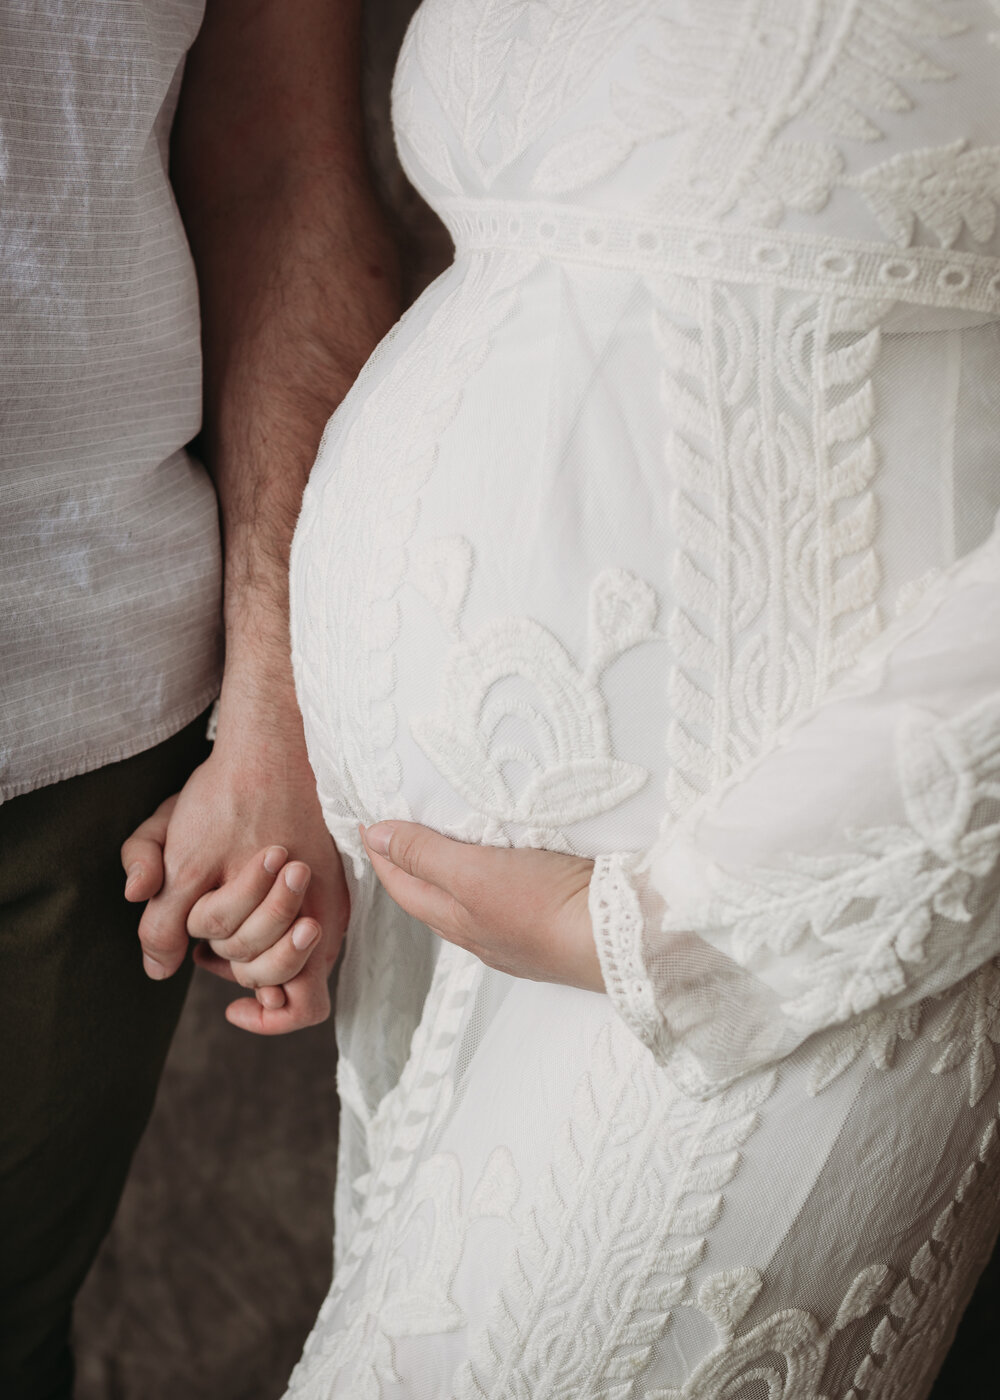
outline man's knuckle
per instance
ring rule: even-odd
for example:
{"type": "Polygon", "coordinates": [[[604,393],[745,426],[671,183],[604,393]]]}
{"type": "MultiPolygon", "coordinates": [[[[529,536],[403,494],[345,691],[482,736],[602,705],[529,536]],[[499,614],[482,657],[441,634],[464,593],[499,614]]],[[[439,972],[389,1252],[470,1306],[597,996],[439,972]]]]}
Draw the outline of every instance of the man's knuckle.
{"type": "Polygon", "coordinates": [[[213,872],[200,853],[186,853],[177,854],[164,851],[165,873],[172,887],[179,892],[185,892],[193,897],[216,892],[216,882],[213,872]]]}
{"type": "Polygon", "coordinates": [[[245,964],[250,962],[258,953],[244,935],[237,933],[227,937],[217,940],[225,943],[225,957],[234,964],[245,964]]]}
{"type": "Polygon", "coordinates": [[[147,923],[142,926],[139,936],[141,944],[145,951],[153,955],[168,955],[174,953],[179,941],[175,931],[166,926],[155,923],[147,923]]]}
{"type": "Polygon", "coordinates": [[[223,941],[231,937],[234,932],[231,921],[221,909],[210,907],[202,912],[201,920],[206,930],[208,937],[214,941],[223,941]]]}

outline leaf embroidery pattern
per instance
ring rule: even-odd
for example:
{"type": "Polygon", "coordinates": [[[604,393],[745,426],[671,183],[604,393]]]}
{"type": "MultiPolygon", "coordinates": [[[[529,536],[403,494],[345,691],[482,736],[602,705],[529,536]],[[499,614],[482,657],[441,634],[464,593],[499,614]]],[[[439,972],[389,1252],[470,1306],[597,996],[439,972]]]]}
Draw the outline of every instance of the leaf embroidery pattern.
{"type": "Polygon", "coordinates": [[[393,1339],[453,1332],[465,1325],[465,1317],[451,1293],[470,1227],[478,1220],[491,1217],[509,1221],[520,1190],[518,1172],[507,1148],[497,1147],[488,1159],[478,1182],[464,1202],[461,1167],[455,1154],[435,1154],[420,1162],[410,1188],[396,1206],[392,1229],[375,1232],[366,1264],[365,1289],[359,1301],[347,1309],[344,1327],[326,1335],[301,1368],[297,1384],[337,1386],[345,1393],[368,1400],[379,1400],[383,1386],[401,1383],[394,1364],[393,1339]]]}
{"type": "MultiPolygon", "coordinates": [[[[365,924],[364,957],[355,963],[355,975],[364,981],[363,1003],[383,1008],[383,1015],[351,1028],[351,1052],[375,1100],[385,1091],[385,1080],[403,1060],[414,1017],[412,994],[415,974],[425,975],[415,948],[399,952],[401,914],[376,888],[363,860],[356,824],[383,815],[405,818],[409,811],[400,790],[402,771],[396,751],[395,664],[392,652],[400,625],[397,595],[407,572],[409,543],[419,517],[418,492],[435,469],[439,438],[459,410],[466,382],[487,355],[494,328],[508,314],[534,258],[518,255],[475,261],[456,288],[446,295],[424,329],[381,377],[373,361],[328,427],[306,495],[295,549],[308,561],[308,570],[293,573],[295,614],[300,624],[295,640],[296,683],[325,821],[359,881],[353,916],[365,924]],[[329,549],[330,538],[341,540],[343,548],[329,549]]],[[[347,1134],[338,1159],[338,1263],[347,1239],[358,1235],[353,1221],[360,1206],[356,1186],[367,1150],[357,1133],[347,1134]]],[[[393,334],[407,334],[407,317],[393,334]]]]}
{"type": "MultiPolygon", "coordinates": [[[[421,6],[420,18],[413,30],[422,68],[444,111],[447,113],[464,154],[479,165],[478,150],[492,124],[505,73],[511,60],[514,41],[523,10],[522,0],[493,0],[486,4],[432,2],[421,6]]],[[[399,122],[423,154],[431,141],[445,141],[432,127],[424,134],[414,131],[405,113],[399,122]]],[[[440,178],[445,163],[438,156],[431,171],[440,178]]],[[[451,188],[446,175],[444,183],[451,188]]]]}
{"type": "MultiPolygon", "coordinates": [[[[805,115],[819,131],[830,132],[850,140],[876,141],[884,134],[869,113],[907,113],[915,106],[906,84],[943,81],[953,76],[949,70],[923,53],[917,43],[951,37],[964,32],[962,23],[947,15],[937,0],[876,0],[853,6],[849,21],[835,28],[826,46],[818,45],[816,62],[791,109],[791,115],[805,115]]],[[[831,14],[834,7],[824,6],[831,14]]]]}
{"type": "Polygon", "coordinates": [[[948,934],[937,947],[931,935],[941,922],[965,924],[996,901],[1000,822],[979,819],[1000,796],[1000,697],[990,696],[948,721],[916,711],[905,717],[897,735],[897,767],[904,812],[909,824],[850,832],[846,851],[818,857],[794,856],[785,869],[759,870],[748,881],[720,872],[719,889],[700,926],[730,926],[732,957],[745,965],[763,950],[785,957],[808,936],[820,945],[795,973],[806,989],[782,1009],[800,1025],[820,1027],[858,1015],[906,989],[906,965],[948,955],[948,934]],[[975,891],[975,909],[966,905],[975,891]]]}
{"type": "Polygon", "coordinates": [[[954,1198],[937,1217],[929,1240],[919,1248],[886,1302],[886,1314],[873,1332],[868,1354],[860,1366],[845,1400],[909,1400],[925,1388],[928,1371],[939,1360],[957,1321],[957,1311],[964,1303],[972,1283],[989,1259],[994,1243],[990,1231],[982,1228],[984,1220],[990,1217],[1000,1184],[1000,1137],[995,1113],[981,1137],[977,1156],[962,1177],[954,1198]]]}
{"type": "MultiPolygon", "coordinates": [[[[447,1113],[454,1085],[448,1073],[468,999],[482,968],[475,958],[449,944],[442,953],[404,1071],[384,1113],[382,1157],[366,1184],[361,1215],[289,1385],[289,1396],[324,1394],[346,1364],[354,1370],[363,1388],[350,1392],[375,1398],[381,1395],[381,1383],[394,1375],[390,1342],[378,1318],[380,1308],[394,1289],[397,1309],[404,1320],[410,1309],[419,1309],[421,1297],[436,1296],[420,1325],[426,1332],[459,1324],[449,1292],[461,1256],[463,1223],[470,1213],[459,1209],[459,1179],[449,1157],[426,1152],[447,1113]],[[394,1264],[410,1224],[415,1224],[424,1201],[433,1207],[432,1253],[437,1261],[430,1279],[394,1264]],[[350,1320],[333,1334],[325,1325],[359,1279],[360,1299],[350,1309],[350,1320]]],[[[483,1214],[509,1215],[517,1195],[516,1171],[511,1162],[494,1158],[473,1194],[470,1207],[476,1219],[483,1214]]],[[[418,1313],[409,1311],[411,1328],[418,1313]]]]}
{"type": "Polygon", "coordinates": [[[502,1400],[510,1395],[532,1400],[627,1400],[670,1318],[670,1310],[685,1296],[688,1274],[705,1252],[706,1236],[724,1208],[721,1190],[739,1169],[740,1149],[757,1124],[757,1111],[773,1089],[774,1075],[757,1076],[704,1105],[678,1097],[646,1051],[619,1026],[600,1031],[590,1068],[579,1083],[570,1120],[562,1126],[540,1197],[526,1216],[512,1265],[501,1284],[497,1302],[486,1328],[471,1339],[469,1361],[459,1369],[451,1400],[502,1400]],[[580,1286],[584,1277],[601,1281],[596,1289],[580,1286]]]}
{"type": "Polygon", "coordinates": [[[946,1008],[943,1017],[929,1031],[931,1042],[944,1046],[929,1068],[933,1074],[944,1074],[964,1066],[968,1075],[968,1106],[976,1107],[992,1083],[996,1072],[996,1045],[1000,1043],[1000,960],[992,960],[940,997],[892,1012],[875,1011],[853,1020],[830,1032],[824,1039],[811,1066],[806,1090],[816,1095],[848,1069],[866,1049],[874,1065],[882,1070],[891,1069],[899,1042],[914,1042],[925,1013],[943,1000],[946,1008]]]}
{"type": "Polygon", "coordinates": [[[811,1066],[806,1085],[807,1092],[815,1096],[842,1074],[867,1050],[874,1065],[882,1070],[891,1068],[898,1043],[915,1040],[920,1025],[922,1004],[890,1013],[877,1011],[849,1022],[826,1037],[811,1066]]]}
{"type": "Polygon", "coordinates": [[[483,818],[497,825],[527,827],[532,833],[532,844],[565,845],[561,828],[614,807],[638,791],[648,779],[648,770],[612,757],[606,708],[599,686],[601,672],[625,651],[654,637],[657,599],[651,586],[623,570],[606,570],[595,579],[590,594],[589,654],[585,666],[578,667],[552,633],[531,618],[498,617],[470,636],[462,632],[459,617],[473,555],[465,541],[435,541],[417,562],[417,581],[456,638],[441,675],[439,708],[432,714],[411,720],[412,734],[438,770],[483,818]]]}
{"type": "MultiPolygon", "coordinates": [[[[686,118],[676,103],[676,97],[689,89],[698,66],[681,61],[681,55],[689,57],[687,48],[676,44],[676,27],[658,16],[657,24],[662,40],[653,47],[640,44],[634,56],[634,77],[626,84],[613,82],[609,94],[609,112],[603,121],[585,124],[556,142],[541,159],[532,178],[532,186],[541,193],[551,195],[580,190],[615,171],[637,146],[684,129],[686,118]]],[[[717,33],[717,20],[713,22],[713,33],[717,33]]]]}
{"type": "MultiPolygon", "coordinates": [[[[442,137],[426,123],[415,122],[413,107],[406,95],[411,83],[406,68],[414,53],[452,128],[452,139],[480,182],[488,189],[501,171],[512,164],[586,91],[598,71],[643,13],[653,8],[650,0],[623,0],[614,7],[579,0],[426,0],[413,27],[413,45],[401,56],[395,115],[403,138],[409,142],[428,169],[452,194],[459,188],[453,160],[442,137]]],[[[572,163],[571,152],[552,157],[552,169],[572,163]]]]}
{"type": "Polygon", "coordinates": [[[1000,1043],[1000,960],[994,959],[961,983],[948,996],[948,1006],[944,1019],[932,1031],[932,1039],[944,1047],[932,1067],[932,1073],[942,1074],[964,1065],[968,1072],[970,1108],[979,1103],[995,1077],[997,1052],[994,1047],[1000,1043]]]}
{"type": "Polygon", "coordinates": [[[789,208],[813,213],[823,208],[843,172],[843,157],[829,136],[867,143],[883,135],[872,115],[908,112],[914,104],[906,85],[946,79],[951,72],[925,54],[919,45],[961,33],[963,26],[942,13],[935,0],[863,0],[846,8],[829,0],[763,0],[759,5],[737,4],[726,21],[694,16],[678,31],[672,47],[680,58],[688,51],[695,63],[706,52],[698,28],[715,21],[717,32],[707,51],[714,55],[715,77],[702,76],[706,96],[693,106],[678,173],[650,197],[650,212],[683,219],[718,219],[737,209],[750,223],[769,227],[780,223],[789,208]],[[810,124],[821,135],[806,140],[786,133],[793,120],[810,124]]]}
{"type": "Polygon", "coordinates": [[[973,238],[986,242],[995,222],[996,153],[952,146],[906,155],[850,178],[844,177],[844,157],[830,136],[856,143],[877,141],[883,134],[877,116],[913,110],[912,86],[951,78],[951,70],[925,52],[926,45],[963,33],[964,24],[943,12],[938,0],[859,0],[845,9],[837,0],[716,0],[710,11],[692,2],[668,17],[652,0],[626,0],[614,5],[573,0],[425,0],[400,63],[394,107],[400,138],[450,195],[463,193],[455,162],[468,166],[481,190],[537,146],[540,154],[530,183],[540,195],[565,196],[612,175],[640,145],[669,137],[673,140],[666,179],[642,198],[647,215],[682,220],[717,220],[736,210],[757,227],[777,226],[789,209],[816,214],[838,186],[855,189],[867,200],[889,237],[902,244],[919,219],[950,247],[964,223],[973,238]],[[632,34],[638,34],[628,81],[608,77],[603,113],[548,141],[548,133],[591,89],[632,34]],[[417,115],[409,66],[417,60],[451,125],[449,137],[417,115]],[[814,127],[817,136],[790,134],[792,123],[814,127]]]}
{"type": "Polygon", "coordinates": [[[879,628],[875,599],[880,575],[875,549],[876,515],[871,487],[877,460],[872,433],[875,405],[871,376],[879,354],[882,304],[807,298],[762,287],[749,295],[730,285],[671,280],[659,286],[655,325],[663,368],[661,383],[667,426],[666,465],[674,480],[673,518],[677,541],[668,634],[677,660],[670,674],[671,723],[667,746],[673,762],[666,793],[671,812],[677,817],[699,796],[758,753],[791,717],[812,705],[879,628]]]}
{"type": "Polygon", "coordinates": [[[512,163],[585,93],[610,54],[614,54],[640,17],[654,7],[649,0],[624,0],[614,5],[596,5],[587,0],[521,0],[525,19],[523,32],[515,42],[504,78],[504,101],[497,115],[502,166],[512,163]]]}
{"type": "Polygon", "coordinates": [[[946,249],[955,245],[965,227],[976,242],[987,243],[996,232],[1000,189],[1000,147],[981,147],[968,150],[964,139],[945,146],[902,153],[842,183],[857,190],[865,197],[885,234],[903,248],[913,243],[918,225],[926,227],[946,249]]]}

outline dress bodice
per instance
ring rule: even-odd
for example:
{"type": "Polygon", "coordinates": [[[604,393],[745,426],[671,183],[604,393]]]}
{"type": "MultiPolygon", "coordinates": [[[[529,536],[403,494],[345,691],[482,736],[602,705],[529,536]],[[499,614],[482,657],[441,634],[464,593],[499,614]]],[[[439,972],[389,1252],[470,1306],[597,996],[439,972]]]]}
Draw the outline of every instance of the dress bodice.
{"type": "Polygon", "coordinates": [[[1000,250],[1000,105],[996,100],[1000,14],[987,0],[968,3],[813,0],[565,0],[558,4],[425,0],[414,21],[397,70],[393,113],[407,172],[448,224],[460,249],[504,245],[700,275],[734,276],[992,312],[1000,309],[996,257],[1000,250]]]}

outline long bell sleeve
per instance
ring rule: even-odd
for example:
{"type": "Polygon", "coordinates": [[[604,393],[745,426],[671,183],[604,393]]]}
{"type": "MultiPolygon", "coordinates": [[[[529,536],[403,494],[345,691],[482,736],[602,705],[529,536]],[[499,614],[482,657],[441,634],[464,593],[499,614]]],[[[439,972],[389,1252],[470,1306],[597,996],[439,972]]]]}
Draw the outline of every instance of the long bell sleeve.
{"type": "Polygon", "coordinates": [[[649,852],[604,855],[595,862],[589,904],[606,986],[622,1018],[689,1094],[709,1094],[756,1068],[785,1057],[816,1032],[877,1011],[901,1010],[948,988],[1000,951],[1000,518],[990,540],[931,581],[908,611],[885,630],[830,693],[749,767],[700,802],[681,823],[663,831],[649,852]]]}

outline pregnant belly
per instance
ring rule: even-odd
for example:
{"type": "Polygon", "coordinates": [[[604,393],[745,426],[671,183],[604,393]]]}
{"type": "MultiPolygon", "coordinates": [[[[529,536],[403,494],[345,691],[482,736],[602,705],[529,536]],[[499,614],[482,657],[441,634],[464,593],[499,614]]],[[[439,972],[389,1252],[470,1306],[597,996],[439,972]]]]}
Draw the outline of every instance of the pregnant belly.
{"type": "Polygon", "coordinates": [[[352,845],[355,822],[408,816],[464,839],[550,846],[588,853],[646,846],[656,831],[664,806],[667,647],[657,625],[669,562],[662,435],[658,432],[652,356],[643,354],[644,331],[623,310],[601,355],[566,335],[560,289],[545,275],[509,259],[457,270],[423,299],[366,373],[324,440],[307,496],[293,554],[293,626],[297,679],[324,808],[335,835],[352,845]]]}

